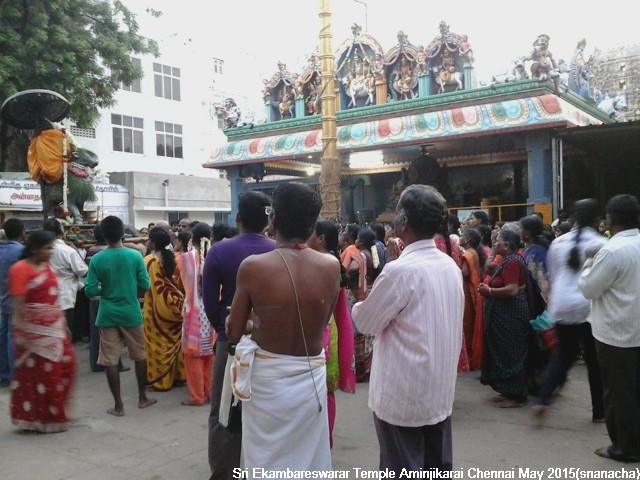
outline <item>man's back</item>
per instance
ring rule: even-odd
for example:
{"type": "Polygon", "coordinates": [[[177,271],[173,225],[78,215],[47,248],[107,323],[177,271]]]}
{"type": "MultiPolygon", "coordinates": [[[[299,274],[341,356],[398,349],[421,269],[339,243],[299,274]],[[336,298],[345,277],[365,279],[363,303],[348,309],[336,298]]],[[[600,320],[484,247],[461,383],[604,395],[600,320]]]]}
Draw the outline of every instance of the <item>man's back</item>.
{"type": "Polygon", "coordinates": [[[117,326],[128,327],[138,326],[142,324],[142,315],[138,298],[138,291],[146,291],[149,287],[149,279],[142,256],[139,252],[123,247],[118,248],[108,248],[94,255],[90,263],[85,288],[87,296],[92,297],[101,296],[101,303],[97,318],[96,325],[103,327],[117,326]]]}
{"type": "Polygon", "coordinates": [[[398,260],[390,263],[383,269],[366,301],[355,305],[352,313],[359,332],[376,335],[371,377],[369,405],[379,418],[395,425],[416,426],[440,422],[450,415],[454,392],[457,362],[461,347],[464,298],[461,273],[451,258],[436,249],[433,240],[424,240],[407,246],[398,260]],[[408,385],[406,378],[412,378],[408,385]]]}
{"type": "Polygon", "coordinates": [[[64,310],[73,308],[75,304],[77,291],[80,286],[80,280],[87,274],[87,265],[82,259],[79,253],[72,247],[68,245],[61,239],[54,240],[54,251],[50,261],[51,266],[56,273],[60,282],[59,305],[64,310]]]}
{"type": "Polygon", "coordinates": [[[640,287],[640,235],[637,229],[628,229],[615,234],[595,256],[592,267],[586,267],[579,281],[580,288],[585,297],[591,299],[592,305],[590,317],[594,338],[607,344],[619,347],[640,347],[640,325],[637,320],[640,315],[640,297],[637,292],[640,287]]]}
{"type": "Polygon", "coordinates": [[[305,339],[310,356],[321,353],[323,333],[336,301],[339,290],[340,267],[336,258],[307,248],[301,249],[280,248],[274,252],[248,258],[242,264],[237,278],[244,283],[237,288],[247,290],[254,313],[254,324],[252,337],[260,347],[270,352],[296,356],[306,356],[305,339]],[[304,340],[297,307],[298,303],[304,329],[304,340]],[[291,278],[284,262],[286,261],[291,273],[291,278]]]}

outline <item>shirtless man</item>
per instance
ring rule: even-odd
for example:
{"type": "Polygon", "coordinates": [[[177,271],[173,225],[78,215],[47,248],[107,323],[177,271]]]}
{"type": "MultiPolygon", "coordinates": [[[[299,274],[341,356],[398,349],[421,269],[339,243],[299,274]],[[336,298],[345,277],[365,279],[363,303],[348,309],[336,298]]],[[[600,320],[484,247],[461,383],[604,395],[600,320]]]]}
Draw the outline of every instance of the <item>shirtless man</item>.
{"type": "Polygon", "coordinates": [[[276,251],[249,257],[242,262],[238,271],[236,292],[227,321],[230,342],[241,340],[236,349],[234,394],[243,401],[243,449],[244,465],[251,473],[254,466],[276,471],[286,467],[296,470],[331,470],[331,462],[326,414],[326,374],[323,347],[323,333],[335,304],[339,290],[340,266],[336,259],[308,248],[306,242],[313,230],[321,208],[321,200],[316,192],[304,184],[293,182],[279,185],[273,192],[272,207],[268,207],[270,232],[276,238],[276,251]],[[252,364],[250,371],[244,367],[246,361],[252,364]],[[252,337],[242,336],[249,331],[252,337]],[[268,442],[270,449],[262,448],[268,442]]]}

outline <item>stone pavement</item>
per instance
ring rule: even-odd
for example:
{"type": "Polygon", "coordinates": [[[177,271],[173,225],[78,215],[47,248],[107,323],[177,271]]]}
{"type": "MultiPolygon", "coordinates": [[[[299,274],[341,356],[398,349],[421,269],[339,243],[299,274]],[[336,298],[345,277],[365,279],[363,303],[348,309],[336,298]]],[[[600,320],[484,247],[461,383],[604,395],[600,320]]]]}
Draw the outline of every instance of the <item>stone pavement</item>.
{"type": "MultiPolygon", "coordinates": [[[[179,404],[188,394],[183,387],[169,392],[152,394],[159,403],[143,411],[137,408],[134,371],[121,374],[126,416],[118,419],[105,413],[112,403],[104,374],[90,372],[88,366],[88,344],[77,344],[81,365],[71,416],[75,421],[66,433],[44,435],[19,433],[9,422],[9,389],[0,390],[0,480],[46,479],[85,480],[156,480],[207,479],[209,475],[207,459],[207,427],[208,407],[186,407],[179,404]]],[[[550,468],[580,467],[582,473],[608,471],[620,475],[622,468],[635,472],[635,465],[624,465],[593,455],[594,450],[609,443],[604,424],[592,424],[585,366],[576,366],[570,374],[570,379],[557,399],[544,427],[533,427],[531,420],[531,403],[522,409],[499,409],[493,407],[491,400],[494,396],[490,389],[479,384],[477,371],[459,376],[453,416],[454,468],[463,472],[465,478],[498,478],[478,476],[476,469],[513,474],[512,478],[521,478],[519,467],[543,471],[543,478],[554,478],[551,474],[560,473],[555,478],[572,478],[569,471],[551,471],[550,468]]],[[[333,464],[335,470],[350,470],[350,478],[356,478],[354,467],[375,471],[377,466],[378,446],[371,413],[367,407],[367,384],[358,384],[358,392],[354,395],[337,392],[337,419],[334,434],[333,464]]]]}

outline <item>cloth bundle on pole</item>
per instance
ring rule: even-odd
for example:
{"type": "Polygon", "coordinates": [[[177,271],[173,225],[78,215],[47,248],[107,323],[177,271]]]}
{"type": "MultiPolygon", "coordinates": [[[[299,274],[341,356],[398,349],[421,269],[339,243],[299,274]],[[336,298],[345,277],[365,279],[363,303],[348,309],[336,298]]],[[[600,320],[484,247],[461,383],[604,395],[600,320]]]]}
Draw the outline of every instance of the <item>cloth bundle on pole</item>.
{"type": "Polygon", "coordinates": [[[57,182],[62,178],[64,170],[64,162],[69,159],[64,157],[64,151],[69,155],[72,153],[72,148],[71,143],[63,131],[55,129],[47,129],[32,137],[27,156],[29,172],[32,179],[39,182],[43,181],[50,184],[57,182]]]}

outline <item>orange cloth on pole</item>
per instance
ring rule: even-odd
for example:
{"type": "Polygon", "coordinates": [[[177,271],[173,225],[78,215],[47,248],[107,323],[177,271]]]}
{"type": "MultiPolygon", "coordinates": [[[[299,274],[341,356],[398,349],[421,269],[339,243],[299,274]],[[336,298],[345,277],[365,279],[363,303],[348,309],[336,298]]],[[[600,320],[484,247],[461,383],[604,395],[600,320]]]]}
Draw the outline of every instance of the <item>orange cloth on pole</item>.
{"type": "Polygon", "coordinates": [[[47,183],[54,183],[60,180],[63,174],[63,142],[67,142],[67,156],[71,155],[72,149],[71,143],[61,130],[53,129],[48,129],[35,136],[31,139],[27,157],[29,172],[32,179],[36,181],[44,180],[47,183]]]}

